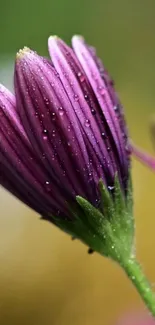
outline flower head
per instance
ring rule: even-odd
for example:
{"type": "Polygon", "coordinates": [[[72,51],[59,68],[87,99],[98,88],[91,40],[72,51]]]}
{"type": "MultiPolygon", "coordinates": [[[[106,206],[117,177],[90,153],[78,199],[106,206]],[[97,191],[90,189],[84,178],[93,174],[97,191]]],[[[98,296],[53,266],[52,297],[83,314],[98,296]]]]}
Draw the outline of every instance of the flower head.
{"type": "Polygon", "coordinates": [[[130,163],[127,131],[121,104],[114,89],[113,83],[95,53],[94,49],[87,46],[81,37],[74,36],[72,40],[72,48],[68,47],[63,41],[56,37],[49,37],[49,52],[52,60],[44,58],[27,48],[21,49],[17,55],[15,67],[15,99],[4,87],[0,87],[0,107],[1,121],[0,125],[1,143],[0,142],[2,171],[1,178],[1,184],[40,214],[46,219],[50,220],[66,231],[80,238],[93,248],[101,252],[101,242],[95,246],[93,237],[100,224],[104,223],[103,213],[107,219],[112,217],[116,211],[120,210],[122,214],[128,201],[129,185],[129,171],[130,163]],[[115,209],[116,202],[120,201],[115,209]],[[93,229],[95,223],[96,230],[93,229]],[[92,217],[96,214],[97,218],[92,217]]]}

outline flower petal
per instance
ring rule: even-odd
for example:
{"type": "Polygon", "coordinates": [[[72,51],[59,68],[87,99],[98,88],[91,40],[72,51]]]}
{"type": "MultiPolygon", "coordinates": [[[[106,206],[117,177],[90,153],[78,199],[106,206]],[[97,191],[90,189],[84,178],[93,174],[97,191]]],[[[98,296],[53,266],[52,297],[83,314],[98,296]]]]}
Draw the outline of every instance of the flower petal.
{"type": "Polygon", "coordinates": [[[74,36],[72,40],[72,44],[79,61],[87,76],[95,94],[98,101],[101,107],[106,120],[109,126],[109,129],[112,134],[119,156],[120,161],[122,166],[126,173],[128,173],[129,162],[128,157],[126,150],[127,133],[123,115],[121,108],[121,106],[110,79],[99,61],[93,52],[85,43],[82,37],[74,36]]]}
{"type": "Polygon", "coordinates": [[[1,173],[3,176],[3,171],[6,175],[6,169],[8,174],[8,178],[12,184],[18,182],[28,196],[31,195],[33,196],[38,207],[46,212],[51,213],[61,209],[65,204],[64,200],[63,200],[59,190],[54,184],[50,184],[51,180],[48,173],[46,172],[44,167],[39,164],[41,163],[37,160],[33,150],[29,141],[21,124],[18,116],[16,113],[15,98],[7,89],[0,85],[0,114],[1,118],[0,129],[0,153],[1,173]]]}
{"type": "Polygon", "coordinates": [[[21,201],[31,208],[37,212],[42,215],[44,215],[45,211],[40,208],[36,202],[34,196],[33,198],[31,194],[30,196],[26,190],[22,187],[24,186],[19,186],[19,182],[13,182],[13,184],[9,178],[8,179],[8,174],[10,177],[10,171],[7,170],[5,165],[3,166],[0,162],[0,184],[7,190],[15,196],[21,201]]]}
{"type": "Polygon", "coordinates": [[[83,132],[75,113],[57,72],[49,62],[35,53],[29,50],[25,50],[20,53],[16,63],[15,78],[15,87],[18,110],[25,129],[37,155],[40,160],[43,154],[47,155],[43,161],[54,182],[63,184],[64,191],[71,193],[73,197],[77,194],[87,197],[93,202],[96,198],[96,189],[93,178],[89,176],[92,170],[87,152],[85,143],[83,139],[83,132]]]}
{"type": "Polygon", "coordinates": [[[98,166],[102,165],[105,172],[104,175],[99,175],[105,180],[107,175],[107,179],[112,179],[114,175],[114,167],[109,154],[111,148],[107,147],[107,145],[103,140],[102,134],[99,129],[97,122],[92,115],[91,109],[87,102],[86,97],[85,99],[81,85],[86,77],[73,52],[64,42],[56,37],[50,37],[48,42],[49,46],[49,51],[54,65],[60,76],[60,78],[68,95],[70,102],[71,102],[82,129],[84,137],[90,144],[95,155],[98,160],[98,166]],[[78,75],[81,77],[79,81],[78,75]]]}

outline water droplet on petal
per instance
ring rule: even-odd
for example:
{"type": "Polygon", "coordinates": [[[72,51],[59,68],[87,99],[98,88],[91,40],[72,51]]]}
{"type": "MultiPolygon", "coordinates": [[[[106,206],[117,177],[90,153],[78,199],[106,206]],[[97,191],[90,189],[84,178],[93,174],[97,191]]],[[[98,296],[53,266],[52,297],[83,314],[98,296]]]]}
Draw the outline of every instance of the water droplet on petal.
{"type": "Polygon", "coordinates": [[[45,128],[43,131],[43,139],[46,140],[47,140],[48,136],[48,132],[45,128]]]}
{"type": "Polygon", "coordinates": [[[95,113],[97,112],[93,109],[91,109],[92,116],[93,115],[97,114],[95,113]]]}
{"type": "Polygon", "coordinates": [[[56,133],[55,135],[55,130],[52,131],[52,136],[55,137],[56,133]]]}
{"type": "Polygon", "coordinates": [[[62,107],[59,107],[58,111],[60,116],[63,116],[64,115],[64,111],[62,107]]]}
{"type": "Polygon", "coordinates": [[[115,113],[116,112],[119,110],[119,105],[114,105],[113,110],[114,108],[115,113]]]}
{"type": "Polygon", "coordinates": [[[85,94],[84,97],[87,101],[88,100],[88,96],[89,95],[85,94]]]}
{"type": "Polygon", "coordinates": [[[105,95],[106,91],[106,89],[105,88],[100,86],[99,89],[100,94],[103,96],[105,95]]]}
{"type": "Polygon", "coordinates": [[[102,131],[101,135],[103,139],[106,139],[106,134],[103,132],[102,131]]]}
{"type": "Polygon", "coordinates": [[[45,104],[48,105],[49,105],[49,99],[46,97],[44,97],[45,104]]]}
{"type": "Polygon", "coordinates": [[[79,101],[79,96],[76,94],[74,94],[74,99],[75,101],[79,101]]]}
{"type": "Polygon", "coordinates": [[[87,119],[86,118],[85,125],[86,127],[90,127],[90,121],[87,119]]]}
{"type": "Polygon", "coordinates": [[[52,120],[54,121],[56,119],[55,112],[53,112],[52,115],[52,120]]]}
{"type": "Polygon", "coordinates": [[[46,182],[45,180],[46,191],[49,192],[51,191],[50,181],[49,183],[48,179],[46,182]]]}
{"type": "Polygon", "coordinates": [[[108,190],[111,191],[115,190],[114,189],[114,186],[108,186],[108,190]]]}
{"type": "Polygon", "coordinates": [[[81,83],[84,82],[85,78],[83,74],[80,72],[78,72],[78,76],[80,80],[81,83]]]}

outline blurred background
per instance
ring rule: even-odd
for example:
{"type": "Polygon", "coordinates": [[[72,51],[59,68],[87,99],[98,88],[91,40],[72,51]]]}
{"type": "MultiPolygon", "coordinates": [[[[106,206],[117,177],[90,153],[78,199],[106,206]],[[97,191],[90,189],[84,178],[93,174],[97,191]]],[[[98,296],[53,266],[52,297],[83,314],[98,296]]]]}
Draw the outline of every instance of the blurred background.
{"type": "MultiPolygon", "coordinates": [[[[50,224],[39,220],[39,216],[21,203],[5,191],[0,188],[0,325],[71,325],[114,325],[121,315],[137,310],[145,311],[145,307],[135,290],[119,267],[112,262],[96,254],[88,255],[86,246],[77,241],[72,242],[70,238],[50,224]]],[[[43,55],[47,55],[47,37],[51,34],[57,34],[69,43],[72,34],[83,34],[88,42],[96,47],[99,56],[103,59],[105,64],[116,83],[116,87],[124,105],[131,136],[136,143],[153,153],[148,127],[151,117],[155,112],[155,0],[46,0],[42,1],[32,0],[23,1],[15,0],[0,1],[0,81],[12,90],[13,68],[15,53],[25,45],[30,47],[43,55]]],[[[135,207],[137,254],[151,283],[155,283],[155,204],[155,174],[133,160],[133,174],[135,207]]]]}

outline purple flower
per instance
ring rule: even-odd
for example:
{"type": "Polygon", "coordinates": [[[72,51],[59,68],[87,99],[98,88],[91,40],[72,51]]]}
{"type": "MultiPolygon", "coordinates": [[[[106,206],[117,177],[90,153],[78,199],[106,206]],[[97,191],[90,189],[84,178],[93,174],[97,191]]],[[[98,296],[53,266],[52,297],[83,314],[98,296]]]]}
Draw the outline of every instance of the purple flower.
{"type": "Polygon", "coordinates": [[[114,84],[101,62],[97,57],[93,48],[87,46],[81,37],[74,36],[72,42],[72,48],[68,47],[63,41],[56,37],[50,37],[48,43],[51,60],[41,57],[26,47],[17,54],[15,69],[15,97],[1,85],[0,92],[0,113],[1,117],[0,130],[0,158],[1,168],[0,181],[2,185],[46,219],[52,222],[57,226],[82,241],[90,247],[89,252],[95,251],[114,260],[119,263],[136,287],[151,312],[155,315],[154,296],[144,275],[135,258],[134,243],[134,220],[132,210],[133,205],[132,194],[132,186],[130,176],[130,154],[127,131],[122,108],[114,88],[114,84]]]}
{"type": "Polygon", "coordinates": [[[52,61],[42,57],[26,47],[17,54],[15,69],[15,97],[1,85],[0,92],[0,109],[1,121],[0,126],[1,184],[25,203],[38,212],[45,218],[55,222],[54,216],[64,220],[72,220],[76,217],[71,211],[70,207],[77,205],[76,196],[80,196],[87,200],[95,207],[99,207],[101,197],[98,185],[100,178],[112,196],[115,191],[114,184],[117,173],[123,196],[127,195],[130,161],[129,162],[128,137],[122,107],[115,91],[113,83],[101,62],[97,57],[94,49],[86,45],[82,37],[74,36],[72,40],[72,48],[68,47],[63,41],[56,37],[49,37],[49,50],[52,61]]]}

